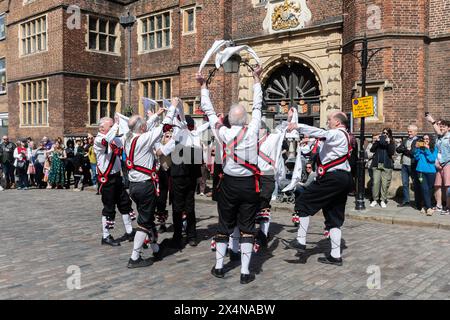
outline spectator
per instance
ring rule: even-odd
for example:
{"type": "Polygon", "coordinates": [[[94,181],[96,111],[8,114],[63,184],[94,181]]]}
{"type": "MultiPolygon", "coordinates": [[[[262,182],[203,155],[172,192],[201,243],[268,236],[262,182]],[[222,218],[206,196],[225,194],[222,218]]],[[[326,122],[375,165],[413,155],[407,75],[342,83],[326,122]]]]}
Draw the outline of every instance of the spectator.
{"type": "Polygon", "coordinates": [[[301,183],[298,184],[295,190],[295,194],[296,196],[300,193],[304,191],[305,188],[315,181],[315,180],[317,176],[316,172],[314,171],[313,164],[312,162],[308,162],[305,167],[306,174],[304,175],[303,175],[301,183]]]}
{"type": "Polygon", "coordinates": [[[370,150],[374,154],[372,160],[371,167],[373,171],[373,185],[372,192],[373,200],[370,206],[375,208],[378,204],[379,199],[381,208],[387,208],[387,202],[388,192],[392,178],[393,162],[393,156],[395,153],[395,143],[392,134],[392,130],[389,128],[385,128],[380,136],[375,137],[375,140],[370,150]]]}
{"type": "Polygon", "coordinates": [[[5,176],[5,184],[6,182],[5,188],[7,189],[11,188],[15,188],[14,165],[15,160],[14,159],[14,153],[16,146],[14,143],[10,142],[8,136],[2,136],[2,142],[0,145],[0,160],[3,168],[3,172],[5,176]]]}
{"type": "Polygon", "coordinates": [[[414,193],[416,205],[416,209],[420,210],[420,201],[421,197],[420,192],[420,185],[417,174],[416,169],[417,164],[414,158],[415,145],[418,138],[417,136],[418,128],[414,125],[410,125],[408,128],[408,138],[402,141],[396,152],[402,155],[401,158],[402,169],[401,170],[403,190],[403,200],[402,204],[397,205],[400,207],[404,207],[410,205],[410,195],[409,193],[410,177],[413,181],[414,193]]]}
{"type": "Polygon", "coordinates": [[[97,186],[97,162],[95,153],[93,147],[94,138],[92,134],[88,134],[88,157],[90,166],[92,183],[95,186],[97,186]]]}
{"type": "Polygon", "coordinates": [[[74,171],[74,191],[82,191],[84,188],[84,183],[83,164],[86,160],[86,154],[82,145],[82,143],[81,139],[77,138],[76,141],[76,145],[74,153],[75,155],[73,159],[74,171]]]}
{"type": "Polygon", "coordinates": [[[414,153],[414,156],[417,162],[417,172],[418,174],[422,192],[422,200],[425,206],[421,209],[421,213],[425,213],[429,216],[433,215],[434,211],[431,203],[432,199],[432,194],[435,180],[436,176],[436,168],[435,163],[437,158],[438,152],[436,147],[435,149],[435,143],[431,136],[426,135],[416,143],[417,146],[414,153]]]}
{"type": "Polygon", "coordinates": [[[368,143],[367,147],[365,149],[365,159],[367,159],[366,167],[368,168],[369,181],[368,181],[367,185],[367,189],[370,190],[370,198],[371,196],[370,202],[374,202],[373,195],[373,191],[372,193],[373,187],[373,172],[372,163],[374,155],[374,154],[371,150],[374,143],[377,137],[377,135],[373,135],[372,137],[372,141],[368,143]]]}
{"type": "MultiPolygon", "coordinates": [[[[65,165],[66,179],[66,189],[70,189],[71,180],[72,174],[74,177],[75,171],[75,164],[74,166],[75,158],[75,148],[74,141],[70,139],[67,142],[67,148],[65,149],[66,155],[65,165]]],[[[75,176],[74,179],[75,181],[75,176]]]]}
{"type": "Polygon", "coordinates": [[[35,170],[35,178],[37,185],[38,189],[43,189],[46,187],[46,183],[42,180],[44,180],[44,166],[46,159],[46,154],[45,143],[41,140],[37,149],[33,151],[33,155],[35,170]]]}
{"type": "Polygon", "coordinates": [[[45,149],[48,151],[52,150],[53,142],[51,142],[45,135],[42,139],[42,140],[44,144],[45,149]]]}
{"type": "Polygon", "coordinates": [[[28,166],[27,173],[29,177],[30,186],[36,186],[36,180],[35,175],[36,173],[34,163],[35,159],[34,158],[33,152],[36,148],[33,140],[29,137],[28,139],[27,137],[27,146],[26,144],[27,152],[27,157],[29,161],[28,166]]]}
{"type": "Polygon", "coordinates": [[[18,140],[17,146],[14,152],[14,156],[15,160],[14,165],[16,168],[16,173],[18,177],[18,183],[17,190],[28,190],[29,185],[28,184],[28,177],[27,172],[28,166],[27,149],[25,146],[25,142],[19,141],[18,140]]]}
{"type": "Polygon", "coordinates": [[[66,154],[62,147],[58,141],[56,141],[52,148],[50,155],[51,161],[51,165],[49,175],[48,182],[52,189],[56,187],[61,190],[65,184],[65,173],[63,160],[66,159],[66,154]]]}
{"type": "Polygon", "coordinates": [[[435,187],[436,209],[437,212],[443,215],[450,215],[450,140],[450,122],[443,120],[435,121],[431,115],[428,115],[426,119],[432,124],[437,135],[437,139],[436,146],[438,150],[438,157],[436,164],[438,171],[436,175],[435,187]],[[444,208],[443,202],[443,198],[446,198],[446,208],[444,208]]]}

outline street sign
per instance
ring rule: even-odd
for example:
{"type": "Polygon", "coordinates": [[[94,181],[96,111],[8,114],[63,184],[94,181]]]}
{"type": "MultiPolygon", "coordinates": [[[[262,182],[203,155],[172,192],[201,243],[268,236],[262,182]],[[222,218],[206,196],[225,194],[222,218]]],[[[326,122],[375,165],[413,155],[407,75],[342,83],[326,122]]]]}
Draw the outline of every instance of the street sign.
{"type": "Polygon", "coordinates": [[[365,97],[357,98],[352,100],[353,112],[353,118],[361,118],[370,117],[374,116],[373,96],[367,96],[369,97],[365,97]]]}

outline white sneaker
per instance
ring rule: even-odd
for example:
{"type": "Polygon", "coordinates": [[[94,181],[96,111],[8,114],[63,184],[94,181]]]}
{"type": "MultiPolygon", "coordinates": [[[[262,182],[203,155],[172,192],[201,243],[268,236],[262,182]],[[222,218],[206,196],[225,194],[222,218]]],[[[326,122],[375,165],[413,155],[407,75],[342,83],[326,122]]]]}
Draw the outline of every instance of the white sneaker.
{"type": "Polygon", "coordinates": [[[1,185],[0,187],[0,191],[4,191],[4,189],[1,185]]]}
{"type": "Polygon", "coordinates": [[[200,193],[200,197],[201,195],[202,197],[206,195],[204,193],[200,193]]]}
{"type": "Polygon", "coordinates": [[[381,201],[380,204],[382,208],[387,208],[387,204],[383,201],[381,201]]]}
{"type": "Polygon", "coordinates": [[[378,203],[377,201],[373,201],[370,205],[370,207],[374,208],[375,207],[379,204],[378,203]]]}
{"type": "Polygon", "coordinates": [[[450,215],[450,209],[446,208],[443,208],[440,212],[441,215],[450,215]]]}

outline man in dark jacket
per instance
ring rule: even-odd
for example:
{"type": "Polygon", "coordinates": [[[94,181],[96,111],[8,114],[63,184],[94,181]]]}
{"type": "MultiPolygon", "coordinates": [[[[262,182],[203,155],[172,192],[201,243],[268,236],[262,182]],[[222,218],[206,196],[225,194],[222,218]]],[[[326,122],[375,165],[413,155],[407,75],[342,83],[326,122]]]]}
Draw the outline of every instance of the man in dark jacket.
{"type": "Polygon", "coordinates": [[[397,149],[397,153],[401,154],[401,158],[402,168],[401,172],[402,176],[403,194],[403,200],[402,204],[397,205],[400,207],[409,206],[410,204],[409,186],[410,182],[410,176],[413,181],[414,193],[416,206],[420,211],[420,201],[421,197],[420,186],[416,169],[417,164],[413,156],[416,147],[418,127],[414,125],[410,125],[408,128],[408,138],[403,140],[401,144],[397,149]]]}
{"type": "Polygon", "coordinates": [[[0,143],[0,161],[1,161],[6,182],[6,189],[10,188],[14,186],[15,179],[14,174],[14,151],[16,147],[15,143],[10,142],[8,136],[2,136],[2,143],[0,143]]]}

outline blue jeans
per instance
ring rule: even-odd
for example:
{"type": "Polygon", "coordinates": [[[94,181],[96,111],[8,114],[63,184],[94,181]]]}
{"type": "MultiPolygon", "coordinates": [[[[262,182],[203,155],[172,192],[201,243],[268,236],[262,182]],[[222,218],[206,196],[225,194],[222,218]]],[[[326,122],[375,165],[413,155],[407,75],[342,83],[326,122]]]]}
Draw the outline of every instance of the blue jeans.
{"type": "Polygon", "coordinates": [[[436,175],[436,173],[424,173],[418,172],[418,176],[420,177],[421,182],[420,182],[422,194],[423,196],[423,201],[425,209],[429,209],[432,208],[432,196],[434,188],[434,184],[436,175]]]}
{"type": "Polygon", "coordinates": [[[421,207],[420,202],[421,204],[421,188],[417,172],[415,169],[416,165],[409,166],[407,165],[402,165],[401,174],[402,178],[403,192],[403,203],[409,203],[410,201],[409,189],[410,177],[413,182],[414,191],[414,195],[417,208],[421,207]]]}
{"type": "Polygon", "coordinates": [[[98,165],[90,163],[91,171],[92,182],[94,186],[97,185],[97,166],[98,165]]]}

